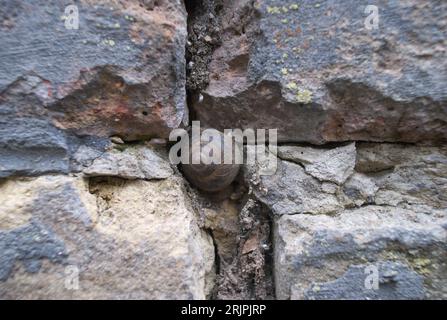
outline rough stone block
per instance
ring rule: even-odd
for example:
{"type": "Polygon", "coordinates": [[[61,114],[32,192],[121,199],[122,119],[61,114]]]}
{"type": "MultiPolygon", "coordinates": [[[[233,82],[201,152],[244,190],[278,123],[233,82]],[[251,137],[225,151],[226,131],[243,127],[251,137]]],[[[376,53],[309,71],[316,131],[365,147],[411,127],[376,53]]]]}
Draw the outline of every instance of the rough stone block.
{"type": "Polygon", "coordinates": [[[213,285],[214,263],[214,248],[210,236],[199,228],[195,214],[179,178],[175,177],[159,181],[129,181],[123,180],[91,181],[89,186],[83,178],[59,176],[43,176],[32,180],[8,180],[0,185],[0,195],[2,206],[0,213],[0,298],[5,299],[203,299],[209,295],[213,285]]]}

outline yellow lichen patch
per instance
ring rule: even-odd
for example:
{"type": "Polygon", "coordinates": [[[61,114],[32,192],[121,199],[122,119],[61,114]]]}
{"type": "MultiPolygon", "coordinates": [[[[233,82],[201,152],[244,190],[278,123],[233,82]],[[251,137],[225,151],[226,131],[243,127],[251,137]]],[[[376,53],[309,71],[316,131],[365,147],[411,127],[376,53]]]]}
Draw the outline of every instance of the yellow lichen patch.
{"type": "Polygon", "coordinates": [[[287,75],[288,73],[288,72],[287,68],[283,68],[282,67],[281,72],[283,75],[287,75]]]}
{"type": "Polygon", "coordinates": [[[131,16],[127,15],[125,15],[124,19],[125,17],[125,21],[126,20],[133,22],[135,21],[135,18],[131,16]]]}
{"type": "Polygon", "coordinates": [[[385,252],[384,254],[384,258],[388,260],[396,261],[400,259],[400,256],[394,252],[390,251],[389,252],[385,252]]]}
{"type": "Polygon", "coordinates": [[[430,273],[430,271],[428,267],[431,265],[431,260],[426,258],[418,258],[414,260],[413,259],[412,264],[413,266],[416,271],[421,274],[425,275],[430,273]]]}
{"type": "Polygon", "coordinates": [[[285,86],[290,90],[297,90],[298,88],[297,84],[295,82],[292,81],[290,82],[285,86]]]}
{"type": "Polygon", "coordinates": [[[105,40],[102,40],[102,44],[104,44],[104,45],[113,47],[115,45],[115,41],[107,39],[103,39],[105,40]]]}
{"type": "Polygon", "coordinates": [[[299,5],[297,4],[291,4],[289,7],[289,9],[294,10],[298,10],[299,9],[299,5]]]}
{"type": "Polygon", "coordinates": [[[305,104],[307,104],[312,102],[312,92],[306,89],[300,89],[297,94],[296,97],[297,102],[305,104]]]}
{"type": "Polygon", "coordinates": [[[115,41],[110,39],[105,39],[104,41],[103,39],[103,44],[108,45],[113,47],[114,45],[115,47],[115,41]]]}
{"type": "Polygon", "coordinates": [[[279,14],[281,12],[279,7],[272,7],[268,6],[267,8],[267,12],[271,14],[279,14]]]}

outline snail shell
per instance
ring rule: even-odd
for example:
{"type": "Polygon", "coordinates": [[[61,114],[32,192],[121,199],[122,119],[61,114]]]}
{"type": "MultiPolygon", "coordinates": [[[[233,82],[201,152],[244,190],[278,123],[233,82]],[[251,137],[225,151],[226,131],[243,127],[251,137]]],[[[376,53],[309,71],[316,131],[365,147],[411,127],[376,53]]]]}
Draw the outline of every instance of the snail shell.
{"type": "MultiPolygon", "coordinates": [[[[238,174],[240,168],[240,164],[224,164],[224,156],[222,151],[221,158],[222,160],[220,164],[204,164],[201,160],[200,164],[189,164],[182,164],[183,173],[190,183],[202,191],[211,192],[217,192],[222,190],[229,186],[234,180],[238,174]]],[[[224,137],[222,133],[215,131],[219,133],[220,139],[220,144],[214,140],[207,142],[199,141],[201,153],[203,152],[203,145],[211,146],[212,143],[216,146],[223,146],[224,137]]],[[[234,148],[240,148],[237,144],[233,143],[233,156],[234,154],[234,148]]],[[[192,153],[192,146],[193,142],[190,147],[190,156],[192,153]]]]}

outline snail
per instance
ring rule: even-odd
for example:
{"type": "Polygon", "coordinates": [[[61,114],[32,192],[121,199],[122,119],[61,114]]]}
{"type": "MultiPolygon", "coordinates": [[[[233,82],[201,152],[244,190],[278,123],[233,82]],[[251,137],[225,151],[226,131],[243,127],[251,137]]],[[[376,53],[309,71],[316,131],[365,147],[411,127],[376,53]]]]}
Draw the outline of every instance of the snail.
{"type": "MultiPolygon", "coordinates": [[[[182,169],[183,173],[190,183],[199,189],[206,192],[217,192],[223,190],[233,182],[238,174],[240,168],[240,164],[234,164],[234,160],[231,164],[224,164],[224,135],[217,130],[211,129],[215,134],[215,139],[207,140],[209,139],[197,139],[197,142],[192,142],[190,146],[190,161],[193,147],[200,145],[200,164],[192,164],[192,161],[188,164],[182,164],[182,169]],[[211,149],[214,150],[220,150],[221,154],[221,162],[216,164],[215,163],[205,164],[202,157],[211,149]]],[[[238,147],[240,152],[240,146],[236,143],[232,143],[231,146],[235,152],[238,147]]]]}

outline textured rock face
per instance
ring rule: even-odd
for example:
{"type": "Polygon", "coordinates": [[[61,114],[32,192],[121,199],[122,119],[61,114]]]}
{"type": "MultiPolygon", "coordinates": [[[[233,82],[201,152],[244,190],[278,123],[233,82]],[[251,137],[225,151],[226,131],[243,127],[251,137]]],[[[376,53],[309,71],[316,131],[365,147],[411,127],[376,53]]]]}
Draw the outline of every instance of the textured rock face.
{"type": "Polygon", "coordinates": [[[70,14],[65,12],[66,4],[59,1],[33,0],[29,1],[1,0],[0,5],[0,42],[1,52],[0,77],[0,215],[0,299],[30,298],[163,299],[204,299],[212,293],[214,268],[214,247],[210,236],[201,229],[182,179],[176,175],[164,155],[140,141],[152,138],[167,138],[172,129],[188,123],[185,88],[186,11],[181,0],[149,1],[105,1],[101,0],[76,2],[79,15],[79,29],[68,29],[64,25],[70,14]]]}
{"type": "Polygon", "coordinates": [[[252,181],[253,191],[258,199],[269,207],[274,217],[275,278],[276,298],[283,299],[410,299],[434,298],[439,299],[447,297],[447,254],[447,200],[445,196],[447,185],[447,149],[440,147],[421,147],[404,145],[369,143],[357,143],[355,147],[351,145],[327,150],[296,146],[278,147],[278,155],[288,160],[280,160],[277,173],[272,176],[257,176],[254,167],[246,171],[247,180],[252,181]],[[332,170],[320,170],[316,179],[314,171],[307,170],[308,166],[315,164],[314,159],[323,159],[325,154],[336,154],[343,148],[344,159],[333,157],[324,163],[332,170]],[[378,290],[366,288],[365,282],[368,275],[365,271],[372,266],[378,269],[378,290]],[[329,178],[347,173],[345,182],[337,184],[329,178]],[[357,159],[350,164],[345,159],[357,159]]]}
{"type": "Polygon", "coordinates": [[[355,0],[315,2],[316,1],[265,0],[261,1],[229,1],[224,4],[219,17],[221,24],[220,45],[213,51],[209,69],[210,76],[209,83],[202,91],[203,99],[193,98],[192,107],[204,125],[219,129],[232,128],[278,128],[278,139],[283,142],[308,142],[316,144],[347,140],[409,142],[447,141],[447,101],[446,90],[447,76],[442,70],[446,69],[446,40],[443,35],[447,27],[447,3],[433,0],[399,2],[379,1],[374,3],[379,9],[379,29],[369,30],[363,25],[367,17],[364,5],[355,0]]]}
{"type": "MultiPolygon", "coordinates": [[[[392,300],[407,299],[422,299],[424,296],[423,277],[401,263],[389,262],[388,261],[374,266],[368,265],[361,265],[351,266],[343,276],[332,282],[313,285],[310,289],[305,292],[305,297],[309,299],[347,299],[351,300],[366,299],[388,299],[392,300]],[[365,286],[365,275],[371,267],[376,267],[380,272],[378,279],[378,286],[377,290],[372,290],[365,286]]],[[[292,298],[299,298],[299,289],[293,290],[292,298]]]]}
{"type": "Polygon", "coordinates": [[[171,130],[187,122],[187,111],[185,99],[185,70],[186,12],[180,0],[161,1],[155,6],[154,2],[128,1],[84,1],[78,5],[79,13],[79,30],[69,30],[65,28],[65,5],[59,1],[16,1],[6,0],[1,2],[0,14],[2,21],[0,28],[2,59],[0,66],[0,177],[23,174],[39,174],[51,172],[65,173],[70,170],[69,161],[74,151],[87,140],[101,150],[104,144],[104,138],[115,135],[127,140],[157,137],[166,138],[171,130]],[[35,160],[40,153],[41,160],[35,160]],[[79,142],[79,136],[85,137],[79,142]]]}
{"type": "Polygon", "coordinates": [[[348,177],[352,174],[355,164],[355,144],[352,143],[346,146],[327,150],[301,147],[288,147],[286,146],[278,148],[278,155],[280,158],[298,163],[304,166],[305,172],[319,180],[335,183],[339,185],[344,183],[348,177]]]}
{"type": "MultiPolygon", "coordinates": [[[[246,166],[244,176],[257,200],[266,205],[273,216],[274,278],[277,299],[445,299],[447,295],[447,197],[447,148],[395,144],[358,142],[336,147],[278,146],[278,169],[274,175],[264,176],[259,173],[264,164],[262,159],[252,166],[246,166]],[[375,275],[377,287],[371,288],[368,284],[375,275]]],[[[247,153],[252,152],[253,147],[246,147],[247,153]]]]}
{"type": "Polygon", "coordinates": [[[203,299],[209,295],[213,284],[214,252],[211,238],[198,228],[195,214],[183,188],[181,179],[174,177],[160,181],[91,181],[89,186],[84,179],[60,176],[45,176],[30,180],[10,180],[1,186],[1,202],[6,204],[0,212],[0,246],[2,254],[0,262],[0,297],[4,299],[28,298],[97,299],[203,299]]]}
{"type": "Polygon", "coordinates": [[[400,208],[369,206],[343,212],[336,217],[303,215],[284,216],[277,220],[275,235],[275,272],[276,293],[278,299],[301,299],[306,298],[347,299],[400,299],[445,298],[447,294],[446,276],[447,264],[446,258],[447,244],[446,217],[445,213],[429,216],[400,208]],[[378,268],[378,290],[370,289],[365,283],[369,274],[365,270],[369,265],[378,268]],[[389,276],[390,267],[385,264],[391,264],[399,268],[389,276]]]}
{"type": "MultiPolygon", "coordinates": [[[[447,299],[447,140],[447,2],[437,0],[375,1],[379,15],[378,28],[369,30],[365,3],[353,0],[302,1],[284,0],[75,0],[79,13],[79,29],[66,29],[71,13],[64,12],[67,4],[54,0],[0,0],[0,299],[447,299]],[[172,129],[190,126],[190,120],[200,120],[201,129],[278,129],[279,147],[266,148],[266,157],[227,171],[201,165],[201,172],[168,163],[168,138],[172,129]]],[[[244,145],[245,155],[254,155],[254,145],[244,145]]]]}
{"type": "Polygon", "coordinates": [[[127,179],[143,179],[147,180],[154,179],[166,179],[174,173],[168,161],[162,158],[149,148],[144,146],[138,146],[134,147],[130,147],[126,147],[122,150],[113,149],[103,154],[94,160],[90,166],[83,170],[83,173],[88,176],[95,177],[108,176],[119,177],[127,179]]]}

